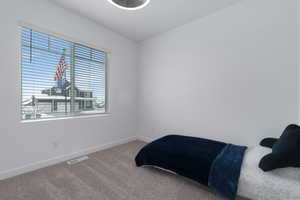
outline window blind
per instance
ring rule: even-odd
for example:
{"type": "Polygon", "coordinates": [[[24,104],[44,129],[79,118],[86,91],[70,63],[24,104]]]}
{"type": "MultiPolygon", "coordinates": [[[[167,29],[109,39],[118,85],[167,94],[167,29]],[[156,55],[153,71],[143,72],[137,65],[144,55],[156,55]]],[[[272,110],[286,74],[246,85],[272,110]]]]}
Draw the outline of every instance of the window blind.
{"type": "Polygon", "coordinates": [[[83,45],[62,39],[24,27],[21,28],[22,36],[22,47],[21,66],[22,88],[21,116],[22,120],[32,119],[60,117],[104,113],[106,106],[106,53],[102,51],[83,45]]]}

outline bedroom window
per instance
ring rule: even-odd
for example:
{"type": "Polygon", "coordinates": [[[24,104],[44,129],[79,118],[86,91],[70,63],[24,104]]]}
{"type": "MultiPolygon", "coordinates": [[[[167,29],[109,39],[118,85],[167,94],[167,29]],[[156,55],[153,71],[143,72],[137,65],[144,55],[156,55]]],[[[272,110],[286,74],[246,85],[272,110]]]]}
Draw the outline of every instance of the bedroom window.
{"type": "Polygon", "coordinates": [[[22,36],[21,43],[21,90],[22,95],[21,110],[21,120],[28,120],[74,116],[97,114],[106,112],[106,53],[102,51],[80,44],[69,41],[30,29],[25,27],[21,27],[22,36]]]}

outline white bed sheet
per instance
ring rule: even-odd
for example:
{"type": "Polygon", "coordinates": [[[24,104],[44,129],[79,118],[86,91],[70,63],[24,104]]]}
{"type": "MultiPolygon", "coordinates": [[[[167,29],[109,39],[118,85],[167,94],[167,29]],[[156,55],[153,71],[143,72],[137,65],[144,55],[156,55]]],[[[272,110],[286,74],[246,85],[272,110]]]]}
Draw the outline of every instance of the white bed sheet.
{"type": "Polygon", "coordinates": [[[243,163],[239,182],[238,195],[244,197],[248,198],[252,200],[300,200],[300,168],[288,168],[278,169],[268,172],[263,172],[258,166],[260,159],[265,155],[271,152],[271,149],[263,147],[258,146],[250,148],[246,151],[243,163]]]}

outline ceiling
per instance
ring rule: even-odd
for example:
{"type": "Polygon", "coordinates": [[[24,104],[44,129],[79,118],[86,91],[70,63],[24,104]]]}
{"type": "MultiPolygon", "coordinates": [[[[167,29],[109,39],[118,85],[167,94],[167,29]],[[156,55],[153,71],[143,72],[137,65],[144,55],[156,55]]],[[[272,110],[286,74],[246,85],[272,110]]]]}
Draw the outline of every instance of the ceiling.
{"type": "Polygon", "coordinates": [[[219,9],[226,7],[241,0],[151,0],[148,6],[142,9],[134,11],[123,10],[114,6],[106,0],[51,0],[65,8],[70,9],[118,33],[134,41],[141,41],[153,36],[189,22],[197,18],[205,16],[218,10],[219,9]]]}

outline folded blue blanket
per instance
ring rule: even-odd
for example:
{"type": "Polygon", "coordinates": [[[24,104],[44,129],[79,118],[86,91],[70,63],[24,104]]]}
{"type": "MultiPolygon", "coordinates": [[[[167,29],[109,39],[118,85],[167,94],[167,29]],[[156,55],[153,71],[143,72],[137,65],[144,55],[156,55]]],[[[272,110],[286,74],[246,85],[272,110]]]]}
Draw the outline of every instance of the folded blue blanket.
{"type": "Polygon", "coordinates": [[[231,200],[234,200],[236,196],[241,167],[243,159],[244,153],[247,147],[234,145],[206,139],[175,135],[169,135],[152,142],[143,147],[137,155],[135,159],[137,166],[144,166],[148,165],[155,166],[172,171],[178,174],[196,181],[207,186],[216,191],[225,197],[231,200]]]}

